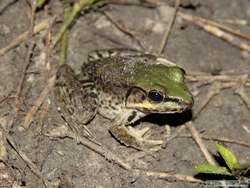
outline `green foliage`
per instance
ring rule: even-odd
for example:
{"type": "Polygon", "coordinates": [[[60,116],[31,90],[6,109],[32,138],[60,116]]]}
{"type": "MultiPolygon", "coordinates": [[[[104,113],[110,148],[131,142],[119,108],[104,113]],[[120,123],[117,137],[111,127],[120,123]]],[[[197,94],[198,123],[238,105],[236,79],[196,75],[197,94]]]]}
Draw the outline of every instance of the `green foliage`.
{"type": "Polygon", "coordinates": [[[59,32],[55,35],[52,43],[53,48],[59,41],[68,28],[70,27],[74,20],[80,12],[82,10],[87,7],[92,5],[102,0],[80,0],[75,2],[70,13],[64,21],[60,28],[59,32]]]}
{"type": "Polygon", "coordinates": [[[220,144],[216,144],[215,146],[217,151],[224,160],[227,165],[228,168],[232,171],[239,166],[239,163],[235,155],[231,151],[220,144]]]}
{"type": "Polygon", "coordinates": [[[195,165],[195,170],[200,173],[211,174],[228,175],[241,178],[247,178],[245,177],[250,178],[250,177],[248,177],[250,172],[250,161],[240,164],[234,153],[220,144],[216,144],[215,146],[217,151],[226,163],[226,167],[221,166],[217,166],[209,164],[199,164],[195,165]]]}
{"type": "Polygon", "coordinates": [[[199,165],[195,165],[195,170],[200,173],[214,174],[229,175],[231,174],[226,167],[222,167],[209,164],[197,164],[199,165]]]}
{"type": "Polygon", "coordinates": [[[77,0],[71,8],[69,5],[70,4],[65,3],[64,8],[64,21],[60,28],[59,32],[53,37],[53,41],[52,43],[53,48],[60,40],[61,42],[61,48],[59,64],[61,65],[65,63],[67,54],[68,40],[68,30],[74,20],[80,12],[83,9],[96,3],[100,1],[101,0],[77,0]]]}
{"type": "Polygon", "coordinates": [[[47,0],[36,0],[36,7],[42,7],[46,1],[47,0]]]}

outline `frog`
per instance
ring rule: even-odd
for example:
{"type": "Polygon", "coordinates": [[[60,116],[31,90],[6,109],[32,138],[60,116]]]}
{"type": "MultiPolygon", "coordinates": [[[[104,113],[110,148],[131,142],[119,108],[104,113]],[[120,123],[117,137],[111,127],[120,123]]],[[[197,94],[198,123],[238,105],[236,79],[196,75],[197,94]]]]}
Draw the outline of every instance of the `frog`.
{"type": "Polygon", "coordinates": [[[152,113],[162,114],[179,113],[192,109],[193,103],[193,97],[185,82],[185,71],[180,67],[163,57],[149,53],[134,50],[124,49],[110,49],[106,50],[100,50],[92,51],[88,56],[88,60],[82,65],[80,73],[76,75],[71,67],[67,64],[60,66],[56,74],[55,91],[56,99],[59,107],[63,112],[64,116],[68,119],[76,130],[79,130],[81,125],[86,125],[92,121],[97,113],[111,121],[109,131],[118,141],[126,146],[138,149],[162,144],[163,140],[152,139],[145,137],[146,133],[150,132],[150,128],[146,127],[142,129],[138,129],[134,125],[138,120],[152,113]]]}

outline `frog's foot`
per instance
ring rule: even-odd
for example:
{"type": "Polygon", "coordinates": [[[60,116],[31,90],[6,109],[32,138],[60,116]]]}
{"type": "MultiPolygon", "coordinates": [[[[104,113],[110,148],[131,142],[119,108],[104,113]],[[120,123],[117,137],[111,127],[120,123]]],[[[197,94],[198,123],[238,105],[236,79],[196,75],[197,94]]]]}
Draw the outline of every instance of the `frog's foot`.
{"type": "Polygon", "coordinates": [[[140,130],[134,128],[130,126],[121,126],[113,125],[110,129],[111,134],[122,143],[126,145],[140,150],[144,150],[143,148],[150,146],[155,146],[160,145],[164,142],[161,140],[151,140],[147,138],[145,134],[149,132],[150,130],[150,128],[144,128],[140,130]]]}

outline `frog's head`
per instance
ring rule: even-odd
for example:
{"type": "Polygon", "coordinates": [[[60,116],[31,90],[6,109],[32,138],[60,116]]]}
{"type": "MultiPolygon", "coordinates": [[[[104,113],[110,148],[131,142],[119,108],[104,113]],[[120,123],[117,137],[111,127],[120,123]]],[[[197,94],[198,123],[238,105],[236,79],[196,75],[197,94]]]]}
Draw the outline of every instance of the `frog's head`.
{"type": "Polygon", "coordinates": [[[132,83],[133,87],[130,88],[127,94],[126,103],[126,107],[136,109],[144,112],[157,113],[169,113],[182,112],[191,108],[193,104],[193,98],[187,87],[184,82],[184,77],[185,73],[183,69],[174,65],[152,64],[147,66],[138,64],[134,66],[135,74],[128,80],[132,83]]]}

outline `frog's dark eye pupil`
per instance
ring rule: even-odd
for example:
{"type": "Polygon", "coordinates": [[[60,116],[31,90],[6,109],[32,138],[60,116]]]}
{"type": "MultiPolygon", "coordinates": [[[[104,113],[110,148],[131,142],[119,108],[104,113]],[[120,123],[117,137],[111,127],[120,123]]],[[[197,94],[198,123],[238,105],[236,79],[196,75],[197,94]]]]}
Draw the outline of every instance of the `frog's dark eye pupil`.
{"type": "Polygon", "coordinates": [[[148,98],[155,102],[159,102],[158,103],[163,101],[163,95],[159,92],[155,90],[153,90],[148,93],[148,98]]]}

